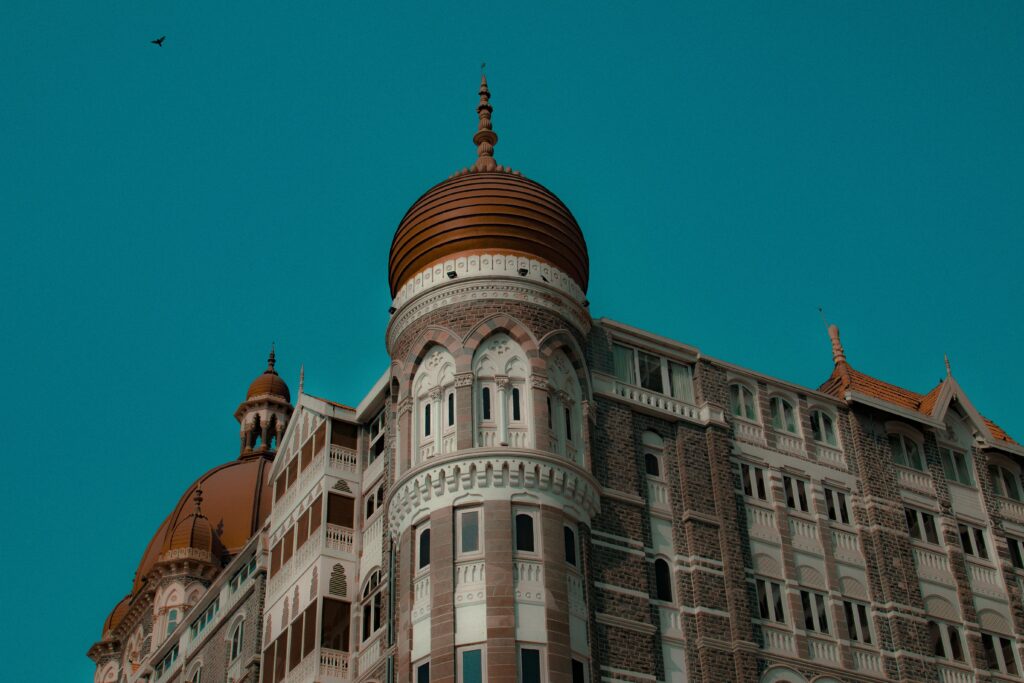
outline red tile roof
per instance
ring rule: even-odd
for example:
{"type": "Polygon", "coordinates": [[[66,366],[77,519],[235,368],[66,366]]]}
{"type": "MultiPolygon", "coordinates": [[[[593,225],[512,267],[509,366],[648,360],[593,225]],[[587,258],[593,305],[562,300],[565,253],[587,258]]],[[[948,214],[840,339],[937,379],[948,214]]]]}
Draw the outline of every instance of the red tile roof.
{"type": "MultiPolygon", "coordinates": [[[[931,415],[944,383],[940,383],[926,394],[920,394],[880,380],[855,370],[847,362],[838,362],[828,380],[819,387],[819,391],[844,399],[846,391],[854,391],[911,410],[927,415],[931,415]]],[[[1017,443],[1008,434],[992,421],[983,417],[984,422],[995,439],[1013,444],[1017,443]]]]}

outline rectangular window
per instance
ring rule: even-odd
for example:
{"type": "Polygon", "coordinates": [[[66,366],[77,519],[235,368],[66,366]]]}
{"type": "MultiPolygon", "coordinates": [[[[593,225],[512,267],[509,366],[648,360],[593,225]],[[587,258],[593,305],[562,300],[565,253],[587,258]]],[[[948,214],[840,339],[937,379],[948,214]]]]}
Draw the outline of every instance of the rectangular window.
{"type": "Polygon", "coordinates": [[[519,683],[543,683],[541,672],[541,653],[539,649],[527,648],[523,647],[520,651],[520,670],[519,683]]]}
{"type": "Polygon", "coordinates": [[[828,634],[829,630],[826,602],[824,595],[804,590],[800,591],[802,605],[804,614],[804,625],[806,630],[811,631],[828,634]]]}
{"type": "Polygon", "coordinates": [[[309,523],[309,535],[311,536],[321,527],[322,509],[323,505],[322,501],[322,497],[318,497],[313,503],[310,508],[309,523]]]}
{"type": "Polygon", "coordinates": [[[577,566],[576,533],[570,527],[566,526],[564,529],[564,544],[565,558],[568,565],[577,566]]]}
{"type": "Polygon", "coordinates": [[[689,403],[694,403],[692,375],[692,368],[689,366],[669,361],[668,365],[671,396],[675,399],[689,403]]]}
{"type": "Polygon", "coordinates": [[[640,386],[646,389],[660,393],[664,393],[664,388],[662,374],[662,358],[642,351],[638,351],[638,363],[640,386]]]}
{"type": "Polygon", "coordinates": [[[515,516],[515,549],[518,551],[531,552],[535,552],[534,531],[534,520],[533,516],[527,513],[517,513],[515,516]]]}
{"type": "Polygon", "coordinates": [[[287,530],[282,541],[282,558],[281,562],[282,566],[286,565],[291,558],[294,550],[294,527],[287,530]]]}
{"type": "Polygon", "coordinates": [[[572,659],[572,683],[586,683],[586,668],[585,663],[576,659],[572,659]]]}
{"type": "Polygon", "coordinates": [[[905,508],[905,514],[910,536],[915,539],[925,541],[932,544],[940,545],[940,542],[934,517],[932,514],[924,512],[911,508],[905,508]]]}
{"type": "Polygon", "coordinates": [[[843,524],[851,524],[851,519],[847,501],[847,495],[843,492],[824,487],[828,515],[831,520],[839,522],[843,524]]]}
{"type": "Polygon", "coordinates": [[[480,515],[479,510],[466,510],[459,513],[458,541],[460,554],[467,554],[479,552],[480,548],[479,541],[479,537],[480,515]]]}
{"type": "Polygon", "coordinates": [[[767,499],[765,480],[765,474],[762,468],[744,463],[740,463],[740,468],[743,491],[746,496],[755,498],[766,501],[767,499]]]}
{"type": "Polygon", "coordinates": [[[1002,636],[982,633],[982,642],[989,670],[1016,676],[1019,670],[1015,649],[1011,640],[1002,636]]]}
{"type": "Polygon", "coordinates": [[[755,587],[758,603],[759,617],[763,619],[782,623],[786,623],[781,584],[767,579],[756,578],[755,587]]]}
{"type": "Polygon", "coordinates": [[[428,661],[424,663],[420,664],[416,667],[416,679],[417,683],[430,683],[430,665],[428,661]]]}
{"type": "Polygon", "coordinates": [[[484,665],[483,650],[478,647],[471,649],[465,649],[460,652],[459,660],[458,683],[484,683],[485,679],[484,672],[484,665]]]}
{"type": "Polygon", "coordinates": [[[512,420],[516,422],[521,421],[521,412],[520,391],[518,387],[513,387],[511,392],[512,414],[512,420]]]}
{"type": "Polygon", "coordinates": [[[802,480],[793,478],[788,476],[784,476],[784,489],[786,494],[788,507],[804,512],[809,512],[808,498],[807,493],[807,484],[802,480]]]}
{"type": "Polygon", "coordinates": [[[967,486],[973,486],[974,484],[966,454],[943,447],[940,451],[940,456],[942,461],[944,474],[947,480],[954,481],[967,486]]]}
{"type": "Polygon", "coordinates": [[[872,644],[872,639],[867,605],[849,601],[844,601],[843,603],[850,640],[867,644],[872,644]]]}
{"type": "Polygon", "coordinates": [[[967,524],[959,523],[958,528],[961,544],[963,549],[966,554],[985,559],[989,558],[983,530],[967,524]]]}
{"type": "Polygon", "coordinates": [[[617,378],[621,381],[628,384],[635,385],[636,381],[634,363],[634,354],[633,349],[623,346],[617,344],[613,344],[613,356],[614,372],[617,378]]]}
{"type": "Polygon", "coordinates": [[[894,460],[899,465],[912,468],[921,471],[925,470],[924,462],[919,445],[915,441],[900,434],[889,434],[889,441],[894,460]]]}
{"type": "Polygon", "coordinates": [[[1012,565],[1018,569],[1024,569],[1024,542],[1020,539],[1007,536],[1007,541],[1009,553],[1012,565]]]}

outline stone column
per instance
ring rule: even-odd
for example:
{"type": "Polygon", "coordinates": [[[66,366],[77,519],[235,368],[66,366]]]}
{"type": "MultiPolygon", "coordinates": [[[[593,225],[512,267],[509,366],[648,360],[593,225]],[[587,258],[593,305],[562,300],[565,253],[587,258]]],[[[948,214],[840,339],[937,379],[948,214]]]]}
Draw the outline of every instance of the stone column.
{"type": "Polygon", "coordinates": [[[499,445],[507,446],[509,441],[508,426],[509,421],[508,410],[508,399],[511,385],[509,377],[505,376],[497,376],[495,379],[497,389],[496,393],[497,397],[497,428],[499,445]]]}
{"type": "Polygon", "coordinates": [[[407,395],[399,401],[397,408],[397,424],[396,428],[398,436],[395,443],[396,459],[399,464],[397,476],[411,468],[412,459],[412,451],[415,441],[412,437],[412,397],[407,395]]]}
{"type": "Polygon", "coordinates": [[[429,390],[429,399],[431,407],[431,433],[434,443],[434,456],[439,456],[442,452],[442,442],[443,440],[441,430],[443,422],[441,414],[442,396],[443,392],[441,387],[435,387],[429,390]]]}
{"type": "Polygon", "coordinates": [[[414,601],[412,586],[414,567],[413,533],[411,529],[405,529],[397,544],[397,556],[396,568],[398,576],[395,584],[397,613],[395,623],[396,653],[396,679],[400,681],[412,680],[411,657],[412,624],[411,617],[411,607],[414,601]]]}
{"type": "Polygon", "coordinates": [[[474,443],[475,424],[473,410],[473,390],[474,376],[472,372],[455,374],[456,408],[456,448],[460,450],[472,448],[474,443]]]}
{"type": "Polygon", "coordinates": [[[553,451],[552,436],[548,425],[549,421],[548,404],[548,381],[546,376],[534,374],[530,379],[532,410],[532,421],[531,430],[534,448],[541,450],[553,451]]]}
{"type": "Polygon", "coordinates": [[[541,507],[541,547],[544,560],[543,566],[546,601],[545,608],[546,616],[548,681],[571,681],[571,648],[569,626],[569,613],[568,594],[564,553],[564,515],[560,509],[545,505],[541,507]]]}
{"type": "Polygon", "coordinates": [[[454,581],[454,545],[453,510],[448,507],[432,512],[430,519],[431,638],[430,659],[430,678],[433,683],[455,683],[455,658],[454,581]]]}
{"type": "Polygon", "coordinates": [[[487,609],[487,670],[489,683],[516,683],[517,671],[516,656],[514,591],[513,582],[511,501],[486,501],[484,505],[484,522],[483,531],[484,539],[487,609]]]}

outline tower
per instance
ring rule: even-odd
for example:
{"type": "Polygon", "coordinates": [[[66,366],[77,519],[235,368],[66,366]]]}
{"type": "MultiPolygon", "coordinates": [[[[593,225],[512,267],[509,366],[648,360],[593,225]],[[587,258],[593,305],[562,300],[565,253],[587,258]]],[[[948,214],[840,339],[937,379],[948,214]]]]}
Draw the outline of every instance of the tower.
{"type": "Polygon", "coordinates": [[[394,312],[385,337],[391,361],[391,398],[397,425],[387,520],[396,551],[395,610],[396,680],[516,680],[516,670],[544,672],[545,680],[573,680],[590,666],[585,583],[589,526],[600,505],[599,487],[591,475],[586,426],[590,388],[583,347],[591,322],[587,309],[588,254],[582,232],[569,209],[544,186],[495,161],[490,96],[485,76],[480,84],[475,163],[428,190],[406,213],[394,236],[388,263],[394,312]]]}
{"type": "Polygon", "coordinates": [[[236,410],[235,415],[240,424],[241,457],[256,454],[273,454],[277,449],[293,410],[288,386],[275,370],[276,358],[273,344],[263,374],[256,377],[250,385],[245,399],[236,410]]]}

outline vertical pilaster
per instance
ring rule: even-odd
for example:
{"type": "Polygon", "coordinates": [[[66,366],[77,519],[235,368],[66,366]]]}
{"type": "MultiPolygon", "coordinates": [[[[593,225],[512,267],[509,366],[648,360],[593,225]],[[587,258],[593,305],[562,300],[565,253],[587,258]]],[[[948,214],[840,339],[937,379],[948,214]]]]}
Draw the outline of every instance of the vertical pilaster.
{"type": "Polygon", "coordinates": [[[561,510],[548,506],[541,506],[541,547],[544,560],[544,578],[546,601],[545,607],[548,653],[547,660],[549,670],[548,681],[569,681],[571,676],[571,645],[570,641],[568,592],[564,556],[564,516],[561,510]]]}
{"type": "Polygon", "coordinates": [[[535,374],[531,376],[531,395],[533,423],[532,430],[535,449],[553,451],[555,446],[552,442],[553,436],[548,426],[550,418],[548,410],[548,400],[549,394],[548,390],[547,377],[535,374]]]}
{"type": "Polygon", "coordinates": [[[455,374],[456,408],[456,448],[460,450],[472,448],[474,444],[474,437],[475,425],[473,411],[473,372],[455,374]]]}
{"type": "Polygon", "coordinates": [[[484,505],[484,539],[487,609],[487,662],[489,683],[516,683],[515,615],[512,558],[512,542],[511,501],[487,501],[484,505]]]}
{"type": "Polygon", "coordinates": [[[398,579],[395,585],[397,613],[395,622],[396,646],[396,680],[401,681],[412,680],[411,659],[412,626],[411,615],[411,607],[413,603],[412,583],[413,579],[413,529],[406,529],[402,534],[397,544],[397,567],[398,579]]]}
{"type": "Polygon", "coordinates": [[[432,513],[430,518],[431,630],[430,678],[433,683],[455,683],[455,674],[454,567],[453,512],[451,508],[443,508],[432,513]]]}

